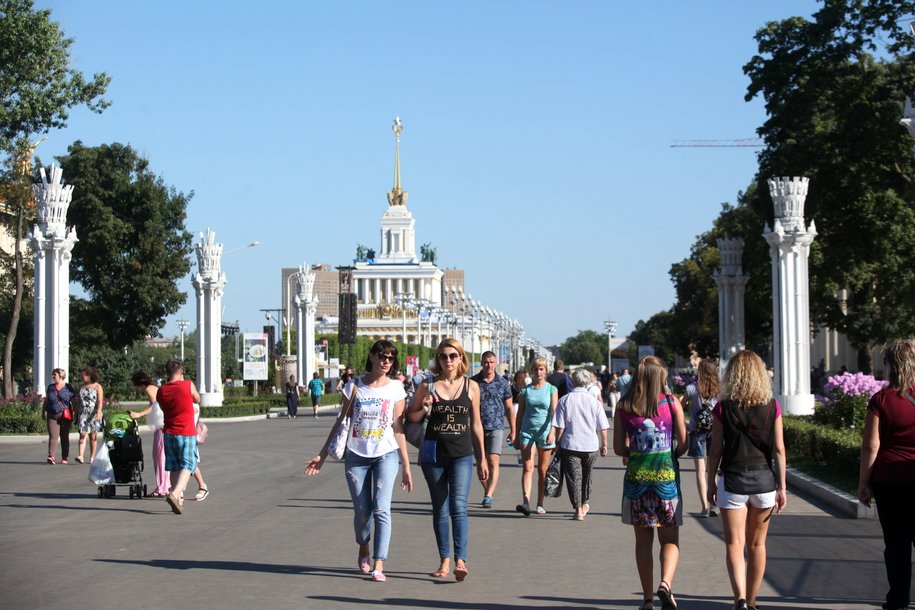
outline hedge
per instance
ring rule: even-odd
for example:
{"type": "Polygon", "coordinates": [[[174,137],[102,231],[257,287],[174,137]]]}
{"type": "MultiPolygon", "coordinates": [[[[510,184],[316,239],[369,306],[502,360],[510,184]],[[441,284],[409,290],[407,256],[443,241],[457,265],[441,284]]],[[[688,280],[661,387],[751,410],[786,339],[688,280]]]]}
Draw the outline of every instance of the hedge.
{"type": "Polygon", "coordinates": [[[857,473],[859,469],[862,438],[860,430],[838,430],[814,423],[808,417],[790,416],[783,416],[784,436],[789,465],[793,456],[805,458],[835,471],[845,473],[857,473]]]}

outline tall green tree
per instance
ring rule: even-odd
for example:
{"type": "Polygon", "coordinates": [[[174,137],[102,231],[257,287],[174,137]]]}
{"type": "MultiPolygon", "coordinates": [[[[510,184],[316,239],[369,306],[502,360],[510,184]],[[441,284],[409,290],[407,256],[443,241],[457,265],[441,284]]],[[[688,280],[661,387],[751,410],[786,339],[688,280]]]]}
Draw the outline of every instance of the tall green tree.
{"type": "MultiPolygon", "coordinates": [[[[805,213],[807,220],[815,220],[819,235],[812,246],[810,262],[812,320],[845,333],[862,355],[869,344],[915,333],[915,318],[911,303],[915,302],[915,271],[911,264],[915,243],[915,190],[912,182],[915,172],[911,138],[899,124],[905,97],[915,95],[915,39],[904,26],[915,12],[912,1],[870,0],[826,0],[811,20],[796,17],[766,24],[756,35],[759,51],[743,68],[751,80],[746,100],[761,96],[769,116],[758,132],[766,144],[759,158],[757,188],[747,204],[771,224],[773,214],[766,178],[801,175],[811,178],[805,213]],[[838,297],[843,288],[849,291],[847,299],[838,297]]],[[[762,277],[756,268],[752,275],[762,277]]]]}
{"type": "Polygon", "coordinates": [[[166,316],[174,314],[187,297],[176,285],[190,270],[191,234],[185,230],[186,208],[192,194],[186,195],[169,186],[150,170],[148,162],[129,146],[116,143],[88,148],[78,141],[68,148],[68,154],[58,158],[66,178],[75,188],[69,215],[76,229],[79,240],[72,251],[71,278],[82,286],[89,298],[72,300],[71,344],[78,346],[101,342],[115,349],[126,347],[146,336],[155,335],[164,324],[166,316]]]}
{"type": "Polygon", "coordinates": [[[583,330],[565,340],[559,347],[561,357],[566,363],[573,364],[588,362],[599,364],[608,362],[608,340],[607,335],[593,330],[583,330]]]}
{"type": "MultiPolygon", "coordinates": [[[[25,226],[34,216],[34,207],[28,182],[31,172],[31,157],[40,140],[37,136],[65,126],[71,108],[84,105],[94,112],[101,112],[110,103],[102,98],[110,79],[105,73],[97,73],[90,79],[70,66],[70,48],[73,42],[50,17],[51,10],[35,10],[32,0],[0,0],[0,162],[3,168],[0,178],[4,186],[2,195],[13,221],[16,244],[21,243],[25,226]]],[[[3,372],[5,397],[13,394],[13,353],[18,331],[25,285],[22,255],[17,249],[10,266],[15,279],[8,328],[4,340],[3,372]]]]}
{"type": "Polygon", "coordinates": [[[672,342],[674,335],[674,314],[670,311],[661,311],[650,317],[647,321],[639,320],[636,324],[634,329],[629,335],[629,339],[637,346],[652,346],[655,351],[655,355],[672,366],[677,351],[672,342]]]}

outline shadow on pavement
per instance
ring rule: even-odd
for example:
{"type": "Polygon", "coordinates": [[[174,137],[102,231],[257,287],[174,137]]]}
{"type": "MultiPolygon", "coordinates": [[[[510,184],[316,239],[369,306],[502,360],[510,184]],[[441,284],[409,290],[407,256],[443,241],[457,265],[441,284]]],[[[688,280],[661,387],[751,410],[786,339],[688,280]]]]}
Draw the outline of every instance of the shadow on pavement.
{"type": "MultiPolygon", "coordinates": [[[[473,602],[463,602],[447,600],[439,600],[404,598],[393,598],[363,599],[351,597],[331,596],[308,596],[312,599],[328,602],[347,603],[357,605],[369,605],[402,607],[435,608],[451,610],[510,610],[523,608],[528,609],[532,607],[527,603],[523,602],[516,604],[473,602]]],[[[576,607],[576,610],[599,610],[606,607],[608,600],[590,600],[588,605],[576,607]]],[[[549,606],[536,606],[537,610],[568,610],[568,603],[564,602],[560,604],[549,606]]],[[[616,602],[609,600],[611,604],[616,602]]]]}
{"type": "Polygon", "coordinates": [[[85,511],[111,511],[135,513],[149,515],[168,514],[172,514],[171,511],[160,510],[154,511],[150,511],[138,509],[119,508],[108,505],[101,504],[94,506],[76,506],[54,505],[11,504],[2,506],[6,508],[41,509],[62,510],[85,511]]]}

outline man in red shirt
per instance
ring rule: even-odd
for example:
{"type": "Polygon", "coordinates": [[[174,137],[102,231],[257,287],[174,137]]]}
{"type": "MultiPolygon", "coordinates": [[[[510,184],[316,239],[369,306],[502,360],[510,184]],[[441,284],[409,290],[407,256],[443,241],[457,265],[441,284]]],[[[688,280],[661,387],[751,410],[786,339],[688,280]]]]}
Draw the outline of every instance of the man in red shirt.
{"type": "Polygon", "coordinates": [[[167,382],[160,387],[157,393],[157,400],[164,415],[163,435],[166,455],[165,468],[170,474],[172,491],[165,497],[175,514],[183,514],[183,493],[191,475],[197,469],[197,432],[194,417],[194,403],[200,403],[200,396],[193,382],[184,379],[182,363],[177,360],[171,360],[166,363],[167,382]]]}

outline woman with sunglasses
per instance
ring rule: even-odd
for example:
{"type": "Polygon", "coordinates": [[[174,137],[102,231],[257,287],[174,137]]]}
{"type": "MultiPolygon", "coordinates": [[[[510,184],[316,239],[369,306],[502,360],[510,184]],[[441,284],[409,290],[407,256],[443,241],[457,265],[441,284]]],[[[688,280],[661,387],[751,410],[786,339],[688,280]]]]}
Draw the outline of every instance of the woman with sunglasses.
{"type": "Polygon", "coordinates": [[[412,478],[402,423],[405,400],[403,386],[391,377],[398,368],[397,351],[391,341],[379,340],[372,347],[365,363],[366,375],[356,381],[355,388],[332,429],[320,453],[308,462],[304,473],[309,476],[317,475],[326,459],[329,445],[345,417],[351,417],[351,428],[348,435],[345,457],[345,473],[353,504],[355,537],[358,547],[358,567],[364,573],[370,573],[373,581],[384,582],[383,564],[387,556],[391,533],[391,499],[399,462],[402,466],[402,490],[412,491],[412,478]],[[371,522],[375,520],[374,565],[369,561],[369,542],[371,538],[371,522]]]}
{"type": "MultiPolygon", "coordinates": [[[[429,489],[433,507],[433,525],[441,562],[432,577],[445,577],[449,574],[451,558],[451,535],[454,540],[454,573],[456,581],[463,581],[469,573],[467,565],[468,539],[467,500],[471,483],[475,447],[478,455],[483,455],[483,431],[480,415],[480,394],[478,384],[467,377],[468,361],[460,342],[449,337],[439,344],[433,369],[434,381],[419,385],[408,417],[410,421],[421,421],[428,412],[426,435],[420,450],[420,464],[429,489]]],[[[488,478],[488,467],[484,459],[477,464],[478,480],[485,482],[488,478]]]]}

